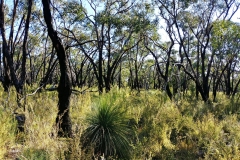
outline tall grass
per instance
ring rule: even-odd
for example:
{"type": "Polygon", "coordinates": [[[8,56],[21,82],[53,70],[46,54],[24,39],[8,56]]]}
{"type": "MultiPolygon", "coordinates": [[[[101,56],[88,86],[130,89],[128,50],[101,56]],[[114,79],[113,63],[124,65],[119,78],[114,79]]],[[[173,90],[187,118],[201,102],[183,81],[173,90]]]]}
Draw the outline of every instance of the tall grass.
{"type": "MultiPolygon", "coordinates": [[[[1,107],[0,110],[0,122],[1,126],[0,131],[0,159],[4,159],[4,156],[7,154],[8,150],[14,147],[15,147],[15,138],[16,126],[16,122],[14,120],[13,116],[10,115],[12,114],[8,112],[1,107]]],[[[9,156],[11,156],[10,154],[9,156]]]]}
{"type": "Polygon", "coordinates": [[[26,115],[26,120],[23,133],[16,131],[17,124],[12,113],[16,108],[16,96],[14,90],[11,90],[10,94],[5,93],[0,89],[0,126],[0,159],[35,159],[58,160],[67,159],[71,160],[80,159],[91,159],[94,152],[96,157],[104,156],[105,158],[112,159],[185,159],[189,160],[196,159],[240,159],[240,108],[239,97],[232,99],[223,96],[215,102],[211,102],[205,103],[197,100],[189,94],[187,98],[183,99],[179,99],[176,103],[169,100],[165,94],[158,91],[141,91],[140,93],[124,89],[119,90],[115,88],[109,93],[104,94],[100,96],[97,93],[73,94],[71,98],[71,108],[70,112],[72,120],[74,136],[72,139],[60,138],[56,137],[55,121],[57,113],[57,92],[42,92],[26,98],[26,110],[18,109],[17,112],[26,115]]]}

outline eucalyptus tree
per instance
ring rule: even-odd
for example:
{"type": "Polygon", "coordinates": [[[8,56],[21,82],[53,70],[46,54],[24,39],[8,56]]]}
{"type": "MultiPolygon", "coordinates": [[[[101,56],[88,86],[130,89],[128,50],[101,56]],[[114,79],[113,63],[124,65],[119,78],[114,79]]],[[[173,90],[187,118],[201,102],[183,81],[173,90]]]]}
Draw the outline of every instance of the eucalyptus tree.
{"type": "Polygon", "coordinates": [[[120,62],[122,57],[126,52],[128,50],[135,44],[129,46],[128,42],[131,37],[134,30],[131,25],[131,17],[129,16],[131,8],[135,5],[129,1],[109,1],[108,0],[101,2],[103,3],[102,10],[97,7],[99,2],[97,1],[93,2],[92,0],[89,4],[94,14],[89,15],[85,12],[88,22],[91,27],[92,31],[92,41],[96,47],[95,49],[97,53],[97,59],[95,60],[91,58],[90,60],[91,61],[95,71],[95,75],[98,81],[98,86],[99,92],[103,92],[103,88],[105,85],[106,91],[110,90],[112,82],[112,78],[120,62]],[[94,16],[91,20],[90,16],[94,16]]]}
{"type": "Polygon", "coordinates": [[[210,48],[210,41],[213,24],[214,20],[230,20],[239,8],[239,2],[235,0],[224,0],[216,1],[206,0],[208,1],[198,0],[183,1],[175,0],[154,0],[155,4],[159,7],[159,16],[165,20],[166,24],[169,28],[169,30],[173,33],[169,36],[170,40],[172,38],[177,45],[179,54],[179,61],[176,62],[177,65],[181,66],[182,70],[193,80],[196,85],[196,95],[199,92],[203,100],[206,101],[209,99],[210,84],[211,72],[213,64],[213,60],[215,55],[210,48]]]}
{"type": "Polygon", "coordinates": [[[128,51],[126,56],[127,58],[129,71],[129,75],[128,82],[132,89],[136,89],[139,91],[140,88],[144,87],[147,82],[147,77],[150,77],[148,73],[147,72],[149,66],[145,65],[145,63],[149,58],[149,51],[145,48],[144,43],[147,35],[151,36],[152,34],[156,32],[156,28],[155,26],[157,21],[154,17],[154,10],[153,6],[150,5],[152,4],[145,2],[147,3],[136,4],[134,8],[131,12],[135,16],[132,16],[133,22],[134,32],[129,40],[129,44],[136,44],[133,48],[128,51]]]}
{"type": "Polygon", "coordinates": [[[68,59],[65,49],[59,37],[57,32],[53,27],[52,16],[50,8],[50,0],[42,0],[44,17],[47,26],[48,32],[48,34],[51,39],[53,46],[55,49],[57,53],[57,57],[59,62],[61,75],[60,76],[60,81],[58,87],[58,100],[59,98],[58,105],[58,114],[56,119],[56,123],[58,127],[58,136],[61,136],[72,137],[72,130],[71,121],[69,113],[70,107],[70,100],[72,89],[72,84],[68,59]]]}
{"type": "MultiPolygon", "coordinates": [[[[170,38],[170,41],[166,42],[162,42],[160,41],[161,35],[160,35],[157,27],[157,23],[162,22],[160,21],[155,16],[154,9],[154,5],[146,4],[145,9],[143,13],[144,19],[144,21],[151,21],[148,25],[148,30],[142,30],[141,32],[144,37],[143,44],[144,45],[146,50],[145,52],[151,55],[155,61],[155,65],[158,76],[157,77],[159,85],[162,80],[164,81],[164,82],[163,86],[169,98],[172,99],[172,91],[170,90],[169,77],[169,68],[171,63],[170,63],[173,51],[174,41],[172,37],[171,27],[167,26],[166,26],[165,30],[168,34],[170,38]]],[[[170,20],[166,19],[165,19],[168,24],[170,20]]]]}
{"type": "MultiPolygon", "coordinates": [[[[153,57],[155,61],[158,74],[161,76],[164,81],[164,89],[166,92],[169,98],[172,100],[173,95],[171,89],[170,91],[169,77],[169,73],[171,61],[173,51],[174,41],[172,37],[170,35],[171,39],[170,43],[161,44],[154,40],[150,37],[147,37],[148,41],[145,42],[145,46],[149,52],[150,52],[153,57]],[[151,49],[148,42],[150,41],[154,42],[152,43],[153,45],[151,49]]],[[[169,35],[173,34],[170,32],[168,32],[169,35]]]]}
{"type": "MultiPolygon", "coordinates": [[[[133,39],[134,33],[138,32],[139,28],[141,27],[137,12],[132,9],[136,7],[139,1],[110,1],[107,0],[103,1],[88,1],[87,5],[91,8],[87,10],[82,10],[86,17],[82,20],[83,28],[88,35],[89,35],[88,39],[82,40],[79,35],[82,34],[72,30],[68,29],[69,32],[71,32],[70,36],[73,41],[75,41],[78,46],[87,58],[92,65],[94,73],[97,79],[99,92],[102,93],[104,88],[108,92],[111,88],[111,86],[114,82],[114,78],[121,63],[123,58],[127,53],[130,49],[137,45],[137,44],[140,39],[136,39],[133,43],[129,43],[132,37],[133,39]]],[[[84,5],[83,2],[78,5],[84,5]]]]}
{"type": "MultiPolygon", "coordinates": [[[[81,87],[86,84],[88,77],[93,77],[89,74],[92,70],[92,65],[89,64],[89,60],[81,50],[81,46],[85,44],[86,50],[88,56],[94,58],[96,54],[90,50],[94,47],[89,43],[90,35],[86,28],[88,28],[84,22],[85,22],[84,18],[85,18],[83,10],[87,10],[76,0],[68,1],[62,0],[64,1],[52,1],[53,10],[52,15],[53,21],[64,46],[65,46],[66,53],[68,60],[71,78],[73,86],[81,87]]],[[[49,63],[45,66],[48,66],[47,72],[41,81],[40,86],[46,84],[52,77],[54,73],[58,73],[55,71],[58,69],[56,65],[57,61],[56,60],[56,56],[52,53],[56,52],[53,49],[50,53],[51,57],[49,63]]],[[[50,45],[46,45],[47,48],[50,45]]],[[[46,56],[49,54],[45,54],[46,56]]],[[[42,61],[45,62],[46,60],[42,61]]]]}
{"type": "MultiPolygon", "coordinates": [[[[39,85],[39,89],[45,88],[47,84],[52,83],[50,84],[54,84],[58,83],[53,80],[56,75],[57,71],[55,70],[59,67],[57,65],[58,63],[57,58],[56,51],[52,45],[50,39],[47,32],[47,27],[45,23],[44,22],[43,12],[41,7],[41,1],[35,1],[35,4],[33,8],[32,17],[32,23],[30,27],[31,33],[29,34],[29,38],[28,45],[31,51],[28,55],[29,63],[29,69],[30,71],[28,76],[28,80],[31,84],[36,83],[40,84],[39,85]]],[[[54,22],[56,22],[55,16],[54,18],[54,22]]]]}
{"type": "Polygon", "coordinates": [[[143,80],[146,75],[142,73],[148,68],[144,68],[144,66],[146,59],[148,55],[148,53],[144,47],[143,44],[139,43],[137,43],[136,47],[135,47],[129,51],[128,52],[128,66],[130,75],[129,76],[129,84],[132,90],[133,89],[137,89],[139,92],[141,87],[142,88],[144,84],[140,81],[144,81],[143,80]]]}
{"type": "Polygon", "coordinates": [[[3,59],[5,74],[4,88],[7,92],[12,82],[17,92],[17,99],[19,107],[20,105],[20,100],[23,93],[23,88],[26,78],[26,60],[28,52],[27,41],[28,43],[28,34],[30,22],[31,13],[32,9],[32,0],[28,0],[27,6],[27,10],[24,9],[25,5],[18,0],[14,1],[12,10],[10,13],[11,16],[7,17],[5,12],[7,7],[10,7],[5,4],[4,0],[1,0],[0,7],[1,8],[0,13],[0,27],[2,39],[2,45],[3,59]],[[10,30],[6,32],[6,28],[5,24],[6,24],[5,18],[9,18],[10,22],[10,30]],[[21,70],[20,71],[20,77],[16,72],[20,66],[21,70]],[[21,18],[20,21],[16,18],[21,18]],[[14,59],[17,59],[15,63],[14,59]],[[15,26],[17,24],[18,28],[15,26]],[[7,34],[9,36],[7,39],[7,34]],[[17,28],[17,31],[14,30],[17,28]],[[21,55],[20,57],[20,53],[22,53],[21,55]]]}
{"type": "Polygon", "coordinates": [[[240,28],[239,24],[229,21],[217,21],[213,23],[213,27],[211,39],[212,52],[216,55],[214,59],[216,66],[214,67],[213,80],[213,91],[214,101],[216,98],[216,93],[219,87],[220,83],[224,83],[225,88],[222,88],[228,96],[232,95],[234,96],[237,91],[238,86],[240,82],[239,76],[238,71],[239,73],[239,59],[240,37],[240,28]]]}

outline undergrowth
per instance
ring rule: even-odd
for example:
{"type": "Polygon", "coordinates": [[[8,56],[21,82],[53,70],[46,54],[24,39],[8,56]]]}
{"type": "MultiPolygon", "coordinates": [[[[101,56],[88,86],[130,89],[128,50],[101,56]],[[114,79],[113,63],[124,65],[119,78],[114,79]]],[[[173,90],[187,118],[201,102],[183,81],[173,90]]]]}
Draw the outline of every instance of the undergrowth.
{"type": "MultiPolygon", "coordinates": [[[[130,146],[127,150],[122,150],[121,155],[129,151],[129,155],[128,159],[168,159],[172,160],[190,159],[223,159],[240,159],[240,104],[237,94],[236,99],[232,99],[222,96],[215,102],[210,101],[206,103],[197,100],[189,95],[185,98],[178,99],[171,102],[164,93],[157,91],[145,91],[137,92],[126,89],[121,89],[113,88],[111,92],[103,94],[99,96],[97,93],[73,94],[71,98],[71,115],[73,128],[74,138],[70,139],[56,137],[55,121],[57,113],[57,93],[44,91],[28,97],[24,99],[25,112],[22,107],[15,110],[20,114],[24,114],[26,118],[23,132],[17,131],[17,123],[12,112],[16,109],[16,96],[14,90],[10,90],[10,94],[6,93],[0,88],[0,118],[1,127],[0,132],[0,159],[19,159],[23,160],[28,159],[52,160],[77,159],[91,159],[96,154],[96,145],[99,141],[92,143],[86,140],[86,133],[91,125],[94,116],[98,115],[98,107],[103,106],[116,117],[105,123],[121,125],[116,129],[116,135],[124,130],[132,134],[124,134],[126,142],[130,146]],[[86,149],[84,142],[89,142],[86,149]]],[[[120,145],[116,150],[112,150],[113,156],[108,156],[108,159],[120,159],[121,156],[116,156],[121,149],[120,145]]],[[[116,146],[113,142],[111,146],[116,146]]],[[[106,136],[105,134],[100,136],[106,136]]]]}

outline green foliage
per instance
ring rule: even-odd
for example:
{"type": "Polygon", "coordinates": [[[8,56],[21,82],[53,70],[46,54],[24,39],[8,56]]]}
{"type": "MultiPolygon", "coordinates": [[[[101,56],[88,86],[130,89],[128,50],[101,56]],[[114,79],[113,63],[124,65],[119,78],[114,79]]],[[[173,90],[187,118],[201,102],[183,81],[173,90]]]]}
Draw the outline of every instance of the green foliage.
{"type": "MultiPolygon", "coordinates": [[[[222,55],[223,56],[225,54],[235,54],[239,49],[240,32],[240,28],[239,24],[229,21],[217,21],[213,22],[213,27],[212,31],[211,44],[213,48],[214,51],[218,53],[219,51],[222,55]]],[[[230,56],[229,58],[231,58],[230,56]]]]}
{"type": "Polygon", "coordinates": [[[23,153],[22,157],[25,157],[23,158],[20,157],[20,160],[28,159],[29,160],[50,160],[50,156],[48,152],[47,154],[47,151],[40,149],[27,149],[23,151],[23,153]]]}
{"type": "Polygon", "coordinates": [[[64,3],[63,7],[62,16],[67,19],[70,23],[79,22],[83,21],[83,20],[85,17],[84,12],[86,12],[86,10],[81,4],[80,5],[78,1],[72,0],[74,1],[68,1],[64,3]]]}
{"type": "Polygon", "coordinates": [[[94,152],[96,156],[113,157],[124,159],[129,159],[131,147],[130,146],[130,142],[129,137],[131,133],[131,129],[128,125],[128,120],[126,116],[126,111],[121,105],[121,100],[119,101],[118,94],[105,94],[107,95],[102,95],[93,108],[93,112],[87,117],[87,121],[90,126],[83,132],[84,145],[89,145],[94,148],[94,152]]]}

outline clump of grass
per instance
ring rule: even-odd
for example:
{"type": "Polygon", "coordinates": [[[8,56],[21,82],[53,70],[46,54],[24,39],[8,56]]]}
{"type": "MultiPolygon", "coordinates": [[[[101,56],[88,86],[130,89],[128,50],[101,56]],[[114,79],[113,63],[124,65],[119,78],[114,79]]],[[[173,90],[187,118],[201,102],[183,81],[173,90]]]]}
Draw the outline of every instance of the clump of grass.
{"type": "Polygon", "coordinates": [[[35,160],[50,160],[50,156],[48,152],[46,150],[40,149],[28,149],[24,150],[22,154],[19,158],[21,159],[19,160],[24,160],[26,159],[33,160],[37,159],[35,160]]]}
{"type": "Polygon", "coordinates": [[[19,142],[22,146],[21,154],[20,152],[17,158],[24,159],[57,159],[63,155],[64,150],[67,150],[65,142],[64,142],[57,138],[57,132],[55,128],[55,121],[57,113],[57,101],[53,97],[52,93],[44,94],[46,93],[38,93],[33,96],[27,97],[26,102],[27,102],[25,106],[26,110],[23,112],[21,108],[16,111],[20,112],[25,115],[26,119],[24,126],[24,132],[20,133],[17,133],[16,138],[17,136],[18,141],[16,141],[17,145],[19,142]]]}
{"type": "Polygon", "coordinates": [[[14,121],[14,118],[12,114],[2,108],[0,108],[0,122],[1,126],[0,131],[0,159],[4,159],[5,156],[8,156],[8,152],[10,152],[12,146],[14,146],[15,140],[16,125],[16,121],[14,121]]]}
{"type": "MultiPolygon", "coordinates": [[[[149,103],[145,108],[142,113],[141,124],[139,127],[138,132],[138,137],[139,141],[137,144],[139,150],[144,150],[143,154],[149,158],[153,157],[157,158],[161,158],[165,159],[166,157],[162,154],[168,154],[174,150],[176,149],[175,145],[171,140],[171,134],[172,130],[177,128],[181,115],[176,106],[174,106],[174,103],[168,101],[163,104],[158,104],[154,101],[149,99],[149,103]],[[163,153],[163,152],[165,149],[165,153],[163,153]],[[169,152],[167,153],[166,152],[167,150],[169,152]]],[[[138,158],[138,155],[136,155],[136,158],[138,158]]]]}
{"type": "Polygon", "coordinates": [[[81,138],[83,130],[86,128],[86,124],[85,121],[86,117],[91,110],[91,105],[92,101],[91,98],[91,94],[88,92],[84,93],[86,94],[73,94],[71,98],[71,111],[70,109],[72,123],[72,127],[74,135],[74,137],[68,144],[68,149],[65,153],[65,159],[90,159],[92,158],[92,155],[88,154],[86,154],[82,151],[81,144],[81,138]]]}
{"type": "Polygon", "coordinates": [[[121,101],[119,101],[118,96],[120,94],[112,94],[111,93],[102,95],[93,108],[93,112],[88,115],[87,122],[89,126],[84,132],[82,138],[84,147],[90,146],[94,148],[94,153],[96,157],[100,157],[100,156],[125,159],[129,159],[131,150],[130,141],[129,137],[131,132],[132,132],[128,125],[128,119],[126,116],[126,111],[121,106],[121,101]]]}

